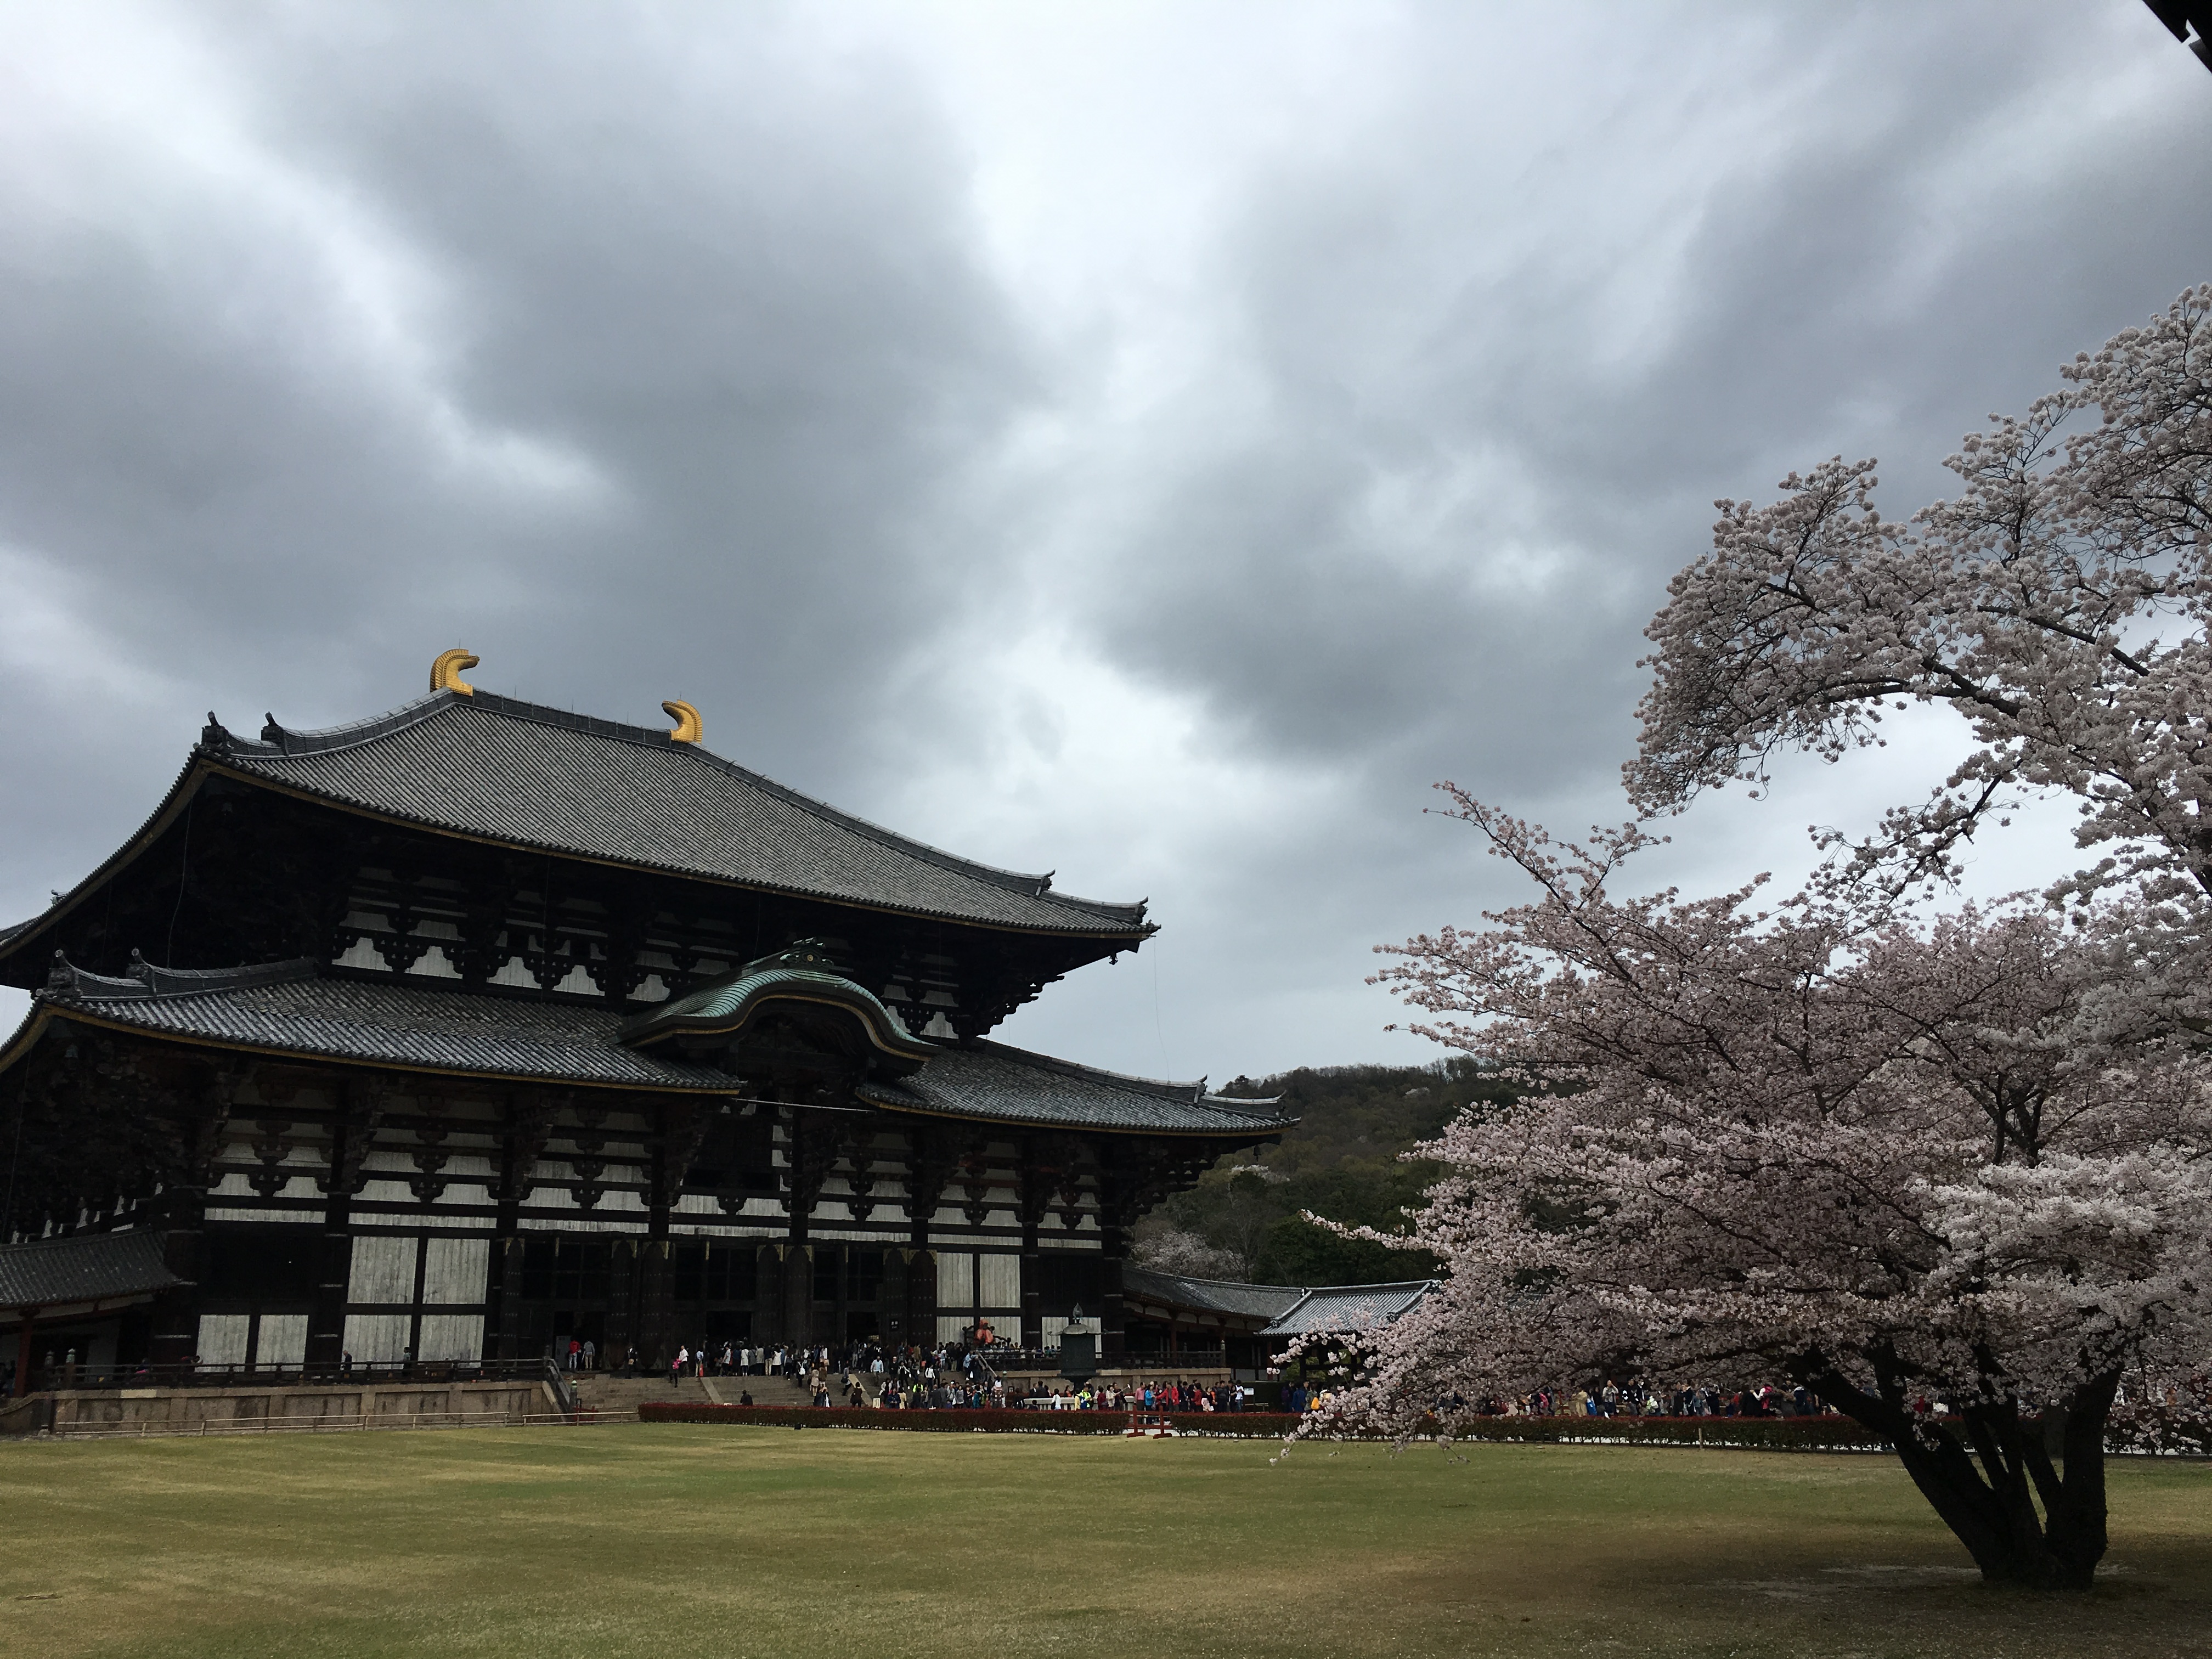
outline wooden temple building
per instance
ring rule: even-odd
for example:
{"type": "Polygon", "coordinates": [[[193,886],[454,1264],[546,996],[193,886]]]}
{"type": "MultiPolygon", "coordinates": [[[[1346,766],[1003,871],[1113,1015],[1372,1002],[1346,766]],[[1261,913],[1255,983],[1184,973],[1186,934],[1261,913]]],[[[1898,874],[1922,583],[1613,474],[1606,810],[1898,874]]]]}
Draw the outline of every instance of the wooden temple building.
{"type": "Polygon", "coordinates": [[[34,993],[30,1016],[0,1052],[0,1132],[16,1146],[0,1240],[155,1234],[162,1272],[118,1300],[0,1340],[70,1348],[85,1364],[274,1367],[531,1358],[572,1336],[656,1365],[680,1342],[934,1344],[988,1322],[1001,1340],[1047,1348],[1079,1304],[1109,1363],[1124,1350],[1123,1261],[1132,1224],[1225,1152],[1267,1141],[1289,1126],[1273,1104],[1103,1072],[990,1041],[997,1024],[1070,970],[1140,948],[1154,930],[1141,903],[1100,902],[941,852],[810,799],[708,750],[696,711],[671,702],[673,730],[583,717],[471,688],[472,656],[441,656],[428,697],[353,726],[242,736],[210,718],[174,786],[136,835],[43,914],[0,933],[0,981],[34,993]]]}

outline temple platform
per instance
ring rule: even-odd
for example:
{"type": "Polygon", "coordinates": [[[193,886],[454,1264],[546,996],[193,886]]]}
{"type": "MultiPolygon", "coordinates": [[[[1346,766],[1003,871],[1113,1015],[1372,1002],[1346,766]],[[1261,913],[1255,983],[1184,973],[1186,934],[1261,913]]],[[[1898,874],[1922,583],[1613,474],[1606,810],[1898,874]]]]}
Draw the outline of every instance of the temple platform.
{"type": "Polygon", "coordinates": [[[59,1437],[128,1436],[502,1425],[541,1421],[575,1421],[577,1414],[562,1412],[550,1384],[510,1380],[429,1383],[325,1383],[228,1388],[64,1389],[38,1393],[0,1407],[0,1435],[19,1436],[46,1431],[59,1437]]]}

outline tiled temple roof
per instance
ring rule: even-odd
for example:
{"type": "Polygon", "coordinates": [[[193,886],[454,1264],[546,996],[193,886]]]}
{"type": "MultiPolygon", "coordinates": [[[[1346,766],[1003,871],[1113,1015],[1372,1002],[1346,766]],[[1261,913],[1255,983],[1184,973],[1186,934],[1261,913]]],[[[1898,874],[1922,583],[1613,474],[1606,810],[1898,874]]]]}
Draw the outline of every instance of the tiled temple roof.
{"type": "Polygon", "coordinates": [[[1390,1323],[1436,1288],[1436,1280],[1424,1280],[1363,1285],[1314,1288],[1267,1326],[1261,1334],[1289,1338],[1310,1335],[1352,1335],[1390,1323]]]}
{"type": "Polygon", "coordinates": [[[1293,1126],[1296,1121],[1279,1115],[1276,1102],[1235,1099],[1208,1093],[1204,1082],[1175,1083],[1125,1076],[988,1042],[945,1049],[915,1074],[893,1082],[873,1080],[859,1088],[860,1097],[887,1108],[969,1119],[1182,1133],[1215,1133],[1252,1144],[1293,1126]]]}
{"type": "MultiPolygon", "coordinates": [[[[626,1045],[637,1020],[617,1010],[447,988],[419,979],[322,976],[313,961],[267,963],[222,971],[168,971],[137,961],[132,976],[96,975],[58,959],[22,1034],[2,1053],[15,1054],[36,1023],[59,1014],[198,1044],[396,1068],[660,1091],[737,1094],[740,1081],[724,1069],[626,1045]]],[[[1233,1100],[1207,1093],[1204,1085],[1131,1078],[992,1043],[943,1048],[908,1037],[904,1043],[921,1068],[910,1076],[861,1084],[860,1098],[890,1109],[1012,1124],[1215,1136],[1249,1146],[1291,1126],[1270,1101],[1233,1100]]]]}
{"type": "Polygon", "coordinates": [[[148,1294],[183,1282],[164,1265],[161,1237],[148,1231],[91,1234],[0,1246],[0,1308],[13,1310],[64,1305],[148,1294]]]}
{"type": "Polygon", "coordinates": [[[222,769],[386,817],[531,849],[545,849],[800,896],[1017,930],[1104,938],[1149,934],[1142,905],[1081,899],[1052,890],[1049,876],[1011,872],[950,854],[818,802],[659,728],[619,725],[480,690],[467,696],[447,690],[373,720],[319,732],[283,732],[258,742],[211,727],[202,751],[222,769]]]}
{"type": "Polygon", "coordinates": [[[1122,1272],[1125,1297],[1177,1308],[1224,1314],[1267,1323],[1280,1316],[1310,1292],[1300,1287],[1210,1280],[1128,1266],[1122,1272]]]}
{"type": "Polygon", "coordinates": [[[313,961],[185,975],[157,970],[155,981],[100,976],[60,964],[33,1010],[75,1014],[152,1034],[222,1047],[420,1070],[650,1089],[735,1093],[737,1080],[716,1068],[631,1051],[618,1041],[624,1015],[614,1010],[435,988],[416,982],[319,976],[313,961]]]}

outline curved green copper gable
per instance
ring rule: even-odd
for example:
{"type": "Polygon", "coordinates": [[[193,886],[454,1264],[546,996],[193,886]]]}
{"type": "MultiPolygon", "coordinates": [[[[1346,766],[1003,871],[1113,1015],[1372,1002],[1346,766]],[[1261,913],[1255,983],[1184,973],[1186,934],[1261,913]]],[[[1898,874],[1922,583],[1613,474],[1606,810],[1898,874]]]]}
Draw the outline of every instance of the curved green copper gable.
{"type": "Polygon", "coordinates": [[[909,1033],[896,1012],[865,988],[836,971],[829,959],[809,941],[748,963],[727,975],[636,1015],[623,1024],[620,1038],[626,1046],[641,1048],[680,1035],[696,1036],[737,1036],[771,1004],[799,1002],[834,1007],[852,1016],[871,1048],[899,1072],[908,1071],[942,1053],[941,1048],[909,1033]]]}

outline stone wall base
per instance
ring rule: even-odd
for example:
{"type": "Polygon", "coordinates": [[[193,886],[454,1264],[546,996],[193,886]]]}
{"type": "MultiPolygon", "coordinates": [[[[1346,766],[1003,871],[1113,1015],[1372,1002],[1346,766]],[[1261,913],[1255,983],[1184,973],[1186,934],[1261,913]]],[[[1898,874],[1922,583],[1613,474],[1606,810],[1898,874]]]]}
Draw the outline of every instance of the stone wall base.
{"type": "Polygon", "coordinates": [[[504,1381],[433,1383],[328,1383],[291,1386],[53,1391],[19,1401],[0,1421],[0,1431],[29,1432],[46,1429],[58,1435],[210,1433],[258,1431],[447,1426],[471,1424],[494,1425],[562,1415],[549,1387],[542,1382],[504,1381]]]}

